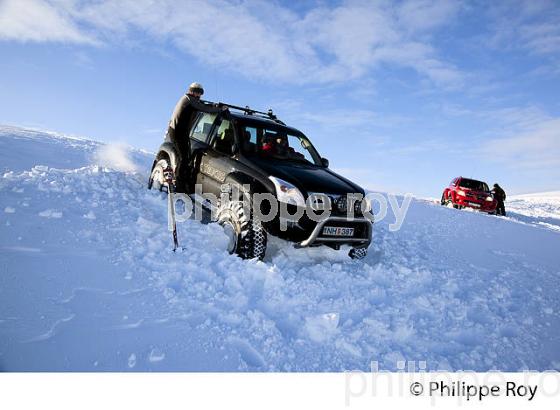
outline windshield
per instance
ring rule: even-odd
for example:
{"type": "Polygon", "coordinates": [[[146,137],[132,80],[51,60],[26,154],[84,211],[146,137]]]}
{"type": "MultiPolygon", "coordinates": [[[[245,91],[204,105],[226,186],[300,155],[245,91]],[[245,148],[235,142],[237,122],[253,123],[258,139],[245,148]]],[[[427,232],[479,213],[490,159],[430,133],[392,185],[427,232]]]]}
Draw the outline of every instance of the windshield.
{"type": "Polygon", "coordinates": [[[468,179],[461,179],[460,183],[460,187],[461,187],[478,191],[482,191],[489,192],[489,189],[486,183],[479,181],[468,179]]]}
{"type": "Polygon", "coordinates": [[[266,126],[254,125],[248,126],[242,126],[241,132],[242,148],[243,153],[249,156],[257,156],[285,161],[289,161],[305,163],[321,166],[321,158],[309,140],[302,134],[289,132],[284,128],[275,128],[266,126]]]}

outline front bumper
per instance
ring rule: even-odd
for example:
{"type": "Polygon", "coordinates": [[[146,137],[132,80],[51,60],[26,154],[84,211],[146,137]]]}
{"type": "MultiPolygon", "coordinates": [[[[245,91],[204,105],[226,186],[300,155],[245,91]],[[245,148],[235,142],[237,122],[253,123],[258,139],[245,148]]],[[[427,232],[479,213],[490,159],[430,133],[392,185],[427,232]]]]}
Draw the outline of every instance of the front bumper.
{"type": "Polygon", "coordinates": [[[483,212],[492,213],[496,211],[497,203],[495,200],[491,201],[482,200],[474,196],[461,196],[457,195],[455,199],[455,204],[459,205],[463,207],[466,207],[482,211],[483,212]]]}
{"type": "Polygon", "coordinates": [[[295,243],[295,247],[300,248],[318,245],[321,244],[351,245],[355,247],[367,247],[371,243],[372,237],[372,222],[363,217],[357,217],[352,220],[345,217],[339,217],[333,216],[318,222],[314,228],[310,236],[306,239],[300,242],[295,243]],[[354,237],[332,236],[326,236],[322,234],[323,228],[327,225],[350,227],[354,228],[356,233],[354,237]]]}

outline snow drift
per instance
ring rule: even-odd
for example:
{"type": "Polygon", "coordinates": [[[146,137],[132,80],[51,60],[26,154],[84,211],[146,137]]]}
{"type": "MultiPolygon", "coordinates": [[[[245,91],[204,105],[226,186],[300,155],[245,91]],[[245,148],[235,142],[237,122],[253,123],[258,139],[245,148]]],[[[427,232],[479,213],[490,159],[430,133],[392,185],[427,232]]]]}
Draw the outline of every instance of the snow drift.
{"type": "Polygon", "coordinates": [[[344,253],[326,249],[295,249],[283,241],[272,239],[265,261],[244,261],[225,252],[226,238],[219,226],[190,220],[178,226],[185,252],[174,254],[166,227],[166,202],[162,193],[145,190],[151,156],[143,151],[127,150],[134,167],[122,172],[96,160],[101,143],[3,126],[0,130],[0,308],[0,370],[153,371],[314,371],[369,370],[371,361],[377,361],[380,369],[395,370],[399,361],[425,361],[428,369],[473,370],[560,369],[560,232],[560,195],[517,198],[509,202],[512,217],[502,218],[445,208],[425,200],[414,200],[399,232],[389,232],[387,220],[374,225],[374,242],[365,261],[352,261],[344,253]]]}

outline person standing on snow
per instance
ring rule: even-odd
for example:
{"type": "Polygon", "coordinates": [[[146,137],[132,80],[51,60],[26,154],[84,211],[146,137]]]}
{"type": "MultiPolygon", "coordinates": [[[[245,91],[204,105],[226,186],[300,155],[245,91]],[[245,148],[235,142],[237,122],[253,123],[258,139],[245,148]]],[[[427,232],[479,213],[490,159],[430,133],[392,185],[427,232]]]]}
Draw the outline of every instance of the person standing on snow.
{"type": "Polygon", "coordinates": [[[504,202],[506,198],[506,194],[504,190],[496,183],[495,183],[493,187],[494,189],[490,192],[494,195],[493,196],[497,202],[497,206],[496,213],[497,215],[506,216],[505,206],[504,202]]]}
{"type": "Polygon", "coordinates": [[[196,112],[217,113],[227,109],[227,106],[219,106],[206,104],[200,101],[200,97],[205,93],[203,87],[200,83],[194,82],[190,85],[186,94],[182,96],[176,105],[170,120],[165,140],[172,142],[178,151],[180,156],[178,169],[176,170],[177,192],[184,192],[188,187],[190,164],[190,143],[189,134],[196,112]]]}

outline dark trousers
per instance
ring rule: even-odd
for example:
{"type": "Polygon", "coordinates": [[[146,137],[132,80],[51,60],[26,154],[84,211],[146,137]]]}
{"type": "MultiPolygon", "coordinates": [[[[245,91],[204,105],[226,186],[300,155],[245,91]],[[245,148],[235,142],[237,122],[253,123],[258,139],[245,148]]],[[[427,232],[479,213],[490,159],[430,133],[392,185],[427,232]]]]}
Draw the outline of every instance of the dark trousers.
{"type": "Polygon", "coordinates": [[[506,216],[505,206],[504,201],[500,200],[498,200],[496,212],[497,215],[506,216]]]}
{"type": "Polygon", "coordinates": [[[176,186],[177,192],[188,193],[190,188],[190,181],[191,177],[190,166],[190,148],[188,139],[182,140],[176,136],[175,130],[169,126],[167,133],[166,139],[173,143],[177,156],[177,166],[175,170],[176,186]]]}

